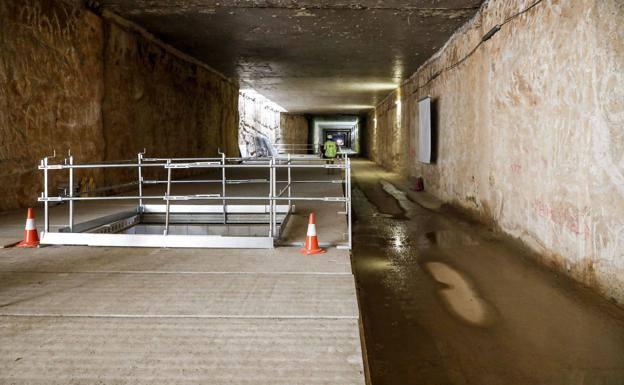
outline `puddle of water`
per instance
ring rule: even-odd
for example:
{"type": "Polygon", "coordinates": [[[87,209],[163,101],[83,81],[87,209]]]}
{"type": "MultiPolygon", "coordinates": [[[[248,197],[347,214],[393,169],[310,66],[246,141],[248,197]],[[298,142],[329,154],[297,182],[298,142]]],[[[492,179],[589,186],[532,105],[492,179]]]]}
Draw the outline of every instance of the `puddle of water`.
{"type": "Polygon", "coordinates": [[[439,231],[428,232],[420,239],[418,243],[420,247],[430,246],[434,245],[441,248],[463,246],[478,246],[480,243],[471,236],[460,231],[439,230],[439,231]]]}
{"type": "Polygon", "coordinates": [[[374,213],[373,212],[372,217],[377,218],[377,217],[382,218],[394,218],[394,216],[390,214],[380,213],[374,213]]]}
{"type": "Polygon", "coordinates": [[[407,228],[404,224],[400,223],[390,226],[389,227],[389,236],[390,234],[389,242],[390,246],[397,252],[405,251],[405,249],[409,243],[409,236],[407,228]]]}
{"type": "Polygon", "coordinates": [[[406,217],[411,218],[416,215],[416,207],[407,197],[406,193],[397,188],[391,183],[382,179],[380,182],[384,191],[396,199],[400,206],[404,210],[406,217]]]}
{"type": "Polygon", "coordinates": [[[476,291],[468,281],[464,278],[462,274],[444,263],[436,262],[431,262],[424,265],[435,280],[448,286],[440,290],[440,294],[445,302],[453,312],[465,321],[473,325],[484,326],[492,323],[492,316],[488,304],[481,299],[476,291]]]}

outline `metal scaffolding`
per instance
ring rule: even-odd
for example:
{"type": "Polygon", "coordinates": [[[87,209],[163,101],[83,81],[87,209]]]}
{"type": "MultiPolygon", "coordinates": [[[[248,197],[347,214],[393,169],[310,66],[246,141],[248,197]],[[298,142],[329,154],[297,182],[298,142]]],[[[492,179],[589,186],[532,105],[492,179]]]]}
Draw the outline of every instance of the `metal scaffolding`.
{"type": "Polygon", "coordinates": [[[344,203],[344,211],[336,213],[347,217],[346,242],[332,246],[350,249],[352,221],[351,210],[351,160],[345,156],[330,162],[319,158],[302,158],[288,154],[284,156],[260,158],[239,158],[227,157],[222,153],[217,158],[149,158],[143,152],[138,154],[136,160],[100,163],[77,164],[71,154],[60,163],[52,164],[49,157],[42,158],[39,168],[43,173],[43,192],[38,200],[44,204],[44,230],[41,237],[41,244],[153,247],[248,248],[271,248],[276,245],[297,201],[304,201],[344,203]],[[137,181],[96,189],[85,194],[76,193],[74,187],[74,170],[100,170],[112,168],[125,168],[136,169],[137,181]],[[220,224],[224,225],[268,225],[266,236],[231,236],[203,234],[196,229],[192,234],[171,234],[172,225],[182,223],[192,225],[220,224]],[[137,201],[136,209],[110,215],[79,224],[74,224],[76,201],[137,201]],[[325,183],[340,184],[344,187],[342,196],[294,196],[291,186],[306,183],[325,183]],[[340,179],[308,180],[294,180],[292,174],[295,169],[331,169],[340,170],[340,179]],[[68,224],[57,232],[50,232],[50,206],[52,202],[68,202],[68,224]],[[221,184],[220,193],[208,194],[172,195],[172,186],[178,184],[221,184]],[[227,196],[227,186],[240,184],[268,184],[268,196],[247,195],[227,196]],[[68,171],[69,187],[63,194],[51,197],[49,186],[50,172],[68,171]],[[187,178],[174,180],[174,170],[216,170],[220,170],[220,178],[210,179],[187,178]],[[228,179],[227,171],[231,169],[252,169],[256,173],[266,172],[268,178],[246,179],[228,179]],[[134,234],[123,231],[143,223],[149,223],[162,233],[134,234]],[[166,179],[144,179],[146,169],[160,169],[166,173],[166,179]],[[151,185],[165,185],[166,189],[164,194],[145,195],[145,188],[151,185]],[[138,195],[108,195],[90,196],[96,193],[104,194],[134,187],[138,195]],[[277,171],[283,169],[287,171],[285,180],[278,180],[277,171]]]}

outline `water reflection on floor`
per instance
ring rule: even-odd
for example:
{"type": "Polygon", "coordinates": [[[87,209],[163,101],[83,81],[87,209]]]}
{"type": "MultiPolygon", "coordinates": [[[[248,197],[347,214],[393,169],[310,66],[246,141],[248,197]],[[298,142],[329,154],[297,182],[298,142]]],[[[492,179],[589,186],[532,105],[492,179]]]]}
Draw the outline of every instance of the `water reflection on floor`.
{"type": "Polygon", "coordinates": [[[394,185],[356,166],[354,175],[356,184],[353,193],[355,215],[353,260],[359,292],[368,360],[372,384],[437,384],[554,384],[558,385],[595,384],[624,384],[624,312],[589,291],[537,265],[516,247],[487,235],[487,231],[456,219],[451,214],[428,211],[413,203],[394,185]]]}
{"type": "Polygon", "coordinates": [[[439,289],[439,294],[441,299],[456,316],[469,323],[476,326],[484,326],[494,322],[493,315],[489,308],[488,304],[481,298],[476,290],[461,273],[446,264],[439,262],[429,262],[425,264],[426,268],[436,281],[446,287],[439,289]]]}

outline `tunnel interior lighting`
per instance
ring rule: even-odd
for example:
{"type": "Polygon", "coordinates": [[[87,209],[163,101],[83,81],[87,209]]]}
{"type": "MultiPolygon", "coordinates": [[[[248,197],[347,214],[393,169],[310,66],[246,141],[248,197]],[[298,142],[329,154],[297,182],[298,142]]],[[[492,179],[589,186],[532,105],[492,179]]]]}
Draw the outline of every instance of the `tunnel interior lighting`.
{"type": "Polygon", "coordinates": [[[347,88],[356,91],[389,91],[394,89],[399,85],[394,82],[357,82],[359,83],[354,83],[347,85],[347,88]]]}

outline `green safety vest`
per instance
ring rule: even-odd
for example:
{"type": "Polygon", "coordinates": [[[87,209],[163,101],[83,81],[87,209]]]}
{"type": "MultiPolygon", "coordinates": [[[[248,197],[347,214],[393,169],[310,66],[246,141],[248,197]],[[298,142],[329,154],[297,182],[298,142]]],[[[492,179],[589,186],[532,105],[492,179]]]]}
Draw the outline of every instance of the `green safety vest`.
{"type": "Polygon", "coordinates": [[[327,140],[324,145],[325,155],[327,158],[335,158],[337,153],[337,146],[335,142],[333,141],[327,140]]]}

